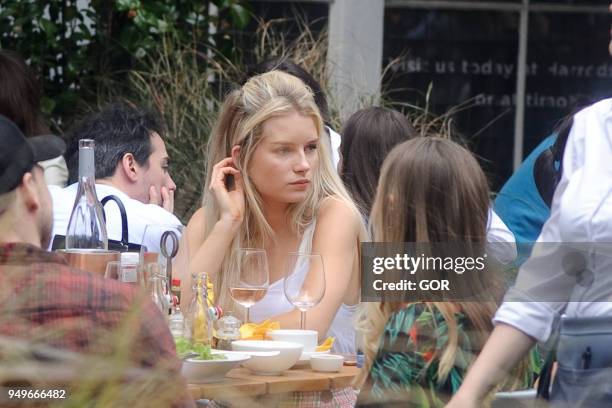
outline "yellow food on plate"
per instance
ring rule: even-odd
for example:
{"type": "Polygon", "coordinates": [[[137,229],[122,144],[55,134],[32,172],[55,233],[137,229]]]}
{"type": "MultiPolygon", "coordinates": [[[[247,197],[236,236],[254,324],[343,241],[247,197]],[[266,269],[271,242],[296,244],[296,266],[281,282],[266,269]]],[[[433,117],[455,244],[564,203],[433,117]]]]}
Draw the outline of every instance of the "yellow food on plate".
{"type": "Polygon", "coordinates": [[[280,329],[280,323],[271,321],[268,319],[263,322],[258,324],[252,323],[243,324],[240,328],[241,340],[263,340],[267,339],[265,334],[270,330],[276,330],[280,329]]]}
{"type": "Polygon", "coordinates": [[[335,338],[333,337],[328,337],[321,345],[317,346],[316,351],[317,352],[329,351],[333,345],[335,338]]]}

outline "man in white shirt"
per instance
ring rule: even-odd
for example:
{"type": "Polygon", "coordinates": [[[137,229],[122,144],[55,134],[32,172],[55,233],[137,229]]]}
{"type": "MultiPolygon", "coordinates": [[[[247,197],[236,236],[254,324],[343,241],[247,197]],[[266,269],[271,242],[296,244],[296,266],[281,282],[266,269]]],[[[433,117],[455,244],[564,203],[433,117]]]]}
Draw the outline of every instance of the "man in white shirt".
{"type": "MultiPolygon", "coordinates": [[[[612,253],[612,167],[609,162],[612,155],[612,99],[605,99],[575,114],[562,159],[561,178],[554,192],[550,217],[544,225],[531,256],[520,269],[516,285],[508,291],[493,320],[495,327],[476,361],[472,365],[460,388],[449,403],[448,408],[479,407],[489,391],[494,388],[527,353],[536,342],[543,343],[550,341],[558,330],[561,315],[571,318],[612,315],[612,257],[608,254],[612,253]]],[[[573,370],[574,391],[582,389],[581,397],[587,398],[590,391],[597,401],[610,407],[609,387],[604,394],[597,389],[584,354],[574,356],[578,362],[582,358],[583,370],[559,366],[557,374],[573,370]],[[579,376],[585,380],[579,383],[579,376]]],[[[557,392],[561,400],[566,399],[567,406],[587,406],[568,393],[571,387],[557,392]]],[[[608,53],[612,56],[612,30],[608,53]]],[[[612,0],[608,8],[612,14],[612,0]]]]}
{"type": "MultiPolygon", "coordinates": [[[[128,222],[129,242],[135,244],[142,244],[146,225],[167,225],[176,226],[182,223],[173,215],[175,184],[169,173],[169,159],[164,142],[161,137],[162,129],[160,125],[152,114],[123,104],[114,104],[99,112],[87,117],[70,132],[72,150],[67,151],[67,158],[72,180],[76,180],[78,164],[78,140],[86,138],[95,140],[96,191],[99,201],[110,195],[118,197],[125,207],[128,222]]],[[[53,235],[65,235],[77,191],[78,183],[74,183],[63,189],[55,187],[50,188],[53,200],[54,224],[53,235]]],[[[122,233],[120,211],[114,203],[108,203],[105,207],[108,238],[114,240],[120,240],[122,233]]],[[[154,251],[158,248],[148,248],[154,251]]]]}

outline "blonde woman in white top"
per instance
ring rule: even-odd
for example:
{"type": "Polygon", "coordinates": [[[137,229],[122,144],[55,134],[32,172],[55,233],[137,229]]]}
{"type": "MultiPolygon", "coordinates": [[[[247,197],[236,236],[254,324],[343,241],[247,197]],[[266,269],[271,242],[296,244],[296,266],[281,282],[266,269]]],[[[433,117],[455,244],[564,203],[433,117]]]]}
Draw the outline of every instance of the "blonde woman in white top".
{"type": "MultiPolygon", "coordinates": [[[[271,284],[283,278],[287,253],[298,250],[305,231],[316,221],[310,250],[323,256],[327,285],[323,300],[308,312],[307,328],[318,331],[320,340],[325,338],[338,311],[357,304],[360,298],[359,259],[358,246],[366,234],[360,215],[331,164],[328,145],[321,142],[324,126],[311,92],[298,78],[279,71],[272,71],[254,77],[227,96],[209,146],[206,184],[202,208],[195,213],[187,227],[191,273],[206,272],[213,280],[217,302],[224,308],[236,309],[227,289],[234,270],[231,266],[234,249],[241,247],[256,247],[265,249],[268,257],[271,284]],[[229,191],[224,180],[231,175],[236,186],[229,191]]],[[[270,317],[279,322],[282,328],[299,328],[300,312],[294,309],[276,315],[270,309],[270,317]]],[[[191,279],[183,275],[182,290],[189,297],[191,279]]]]}

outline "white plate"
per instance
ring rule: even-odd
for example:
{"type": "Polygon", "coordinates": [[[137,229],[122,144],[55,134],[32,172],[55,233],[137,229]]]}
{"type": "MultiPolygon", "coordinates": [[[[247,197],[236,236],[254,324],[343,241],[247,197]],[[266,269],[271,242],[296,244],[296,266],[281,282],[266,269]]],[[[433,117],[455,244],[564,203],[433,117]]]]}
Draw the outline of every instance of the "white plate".
{"type": "Polygon", "coordinates": [[[226,359],[222,360],[206,360],[188,359],[183,361],[182,370],[182,375],[186,378],[188,383],[196,383],[198,384],[222,381],[225,377],[228,371],[250,358],[248,355],[236,353],[231,353],[225,354],[221,351],[213,351],[213,354],[224,354],[226,359]]]}

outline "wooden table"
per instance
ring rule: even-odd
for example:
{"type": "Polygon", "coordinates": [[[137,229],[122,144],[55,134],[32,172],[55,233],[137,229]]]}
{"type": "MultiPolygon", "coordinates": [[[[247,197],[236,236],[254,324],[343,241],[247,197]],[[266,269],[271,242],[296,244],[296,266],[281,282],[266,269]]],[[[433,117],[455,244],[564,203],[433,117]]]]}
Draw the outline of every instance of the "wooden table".
{"type": "Polygon", "coordinates": [[[210,384],[189,384],[189,391],[194,399],[207,399],[219,401],[238,406],[253,406],[254,402],[266,396],[281,396],[288,393],[298,391],[323,391],[350,386],[360,370],[354,366],[343,366],[339,373],[326,373],[316,372],[308,368],[291,369],[279,376],[268,376],[254,375],[246,368],[237,368],[229,371],[224,381],[210,384]]]}

